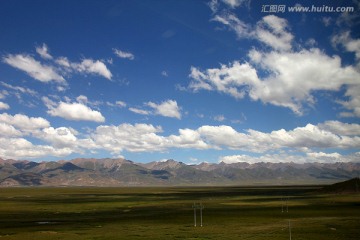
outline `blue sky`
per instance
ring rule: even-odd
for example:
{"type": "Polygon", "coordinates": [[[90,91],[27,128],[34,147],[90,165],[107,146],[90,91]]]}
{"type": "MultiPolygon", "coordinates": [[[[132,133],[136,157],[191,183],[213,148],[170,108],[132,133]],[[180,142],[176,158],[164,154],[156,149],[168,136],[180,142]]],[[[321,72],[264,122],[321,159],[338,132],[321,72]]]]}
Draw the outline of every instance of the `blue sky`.
{"type": "Polygon", "coordinates": [[[27,159],[44,161],[82,157],[122,157],[139,162],[146,162],[173,159],[187,163],[214,162],[327,162],[360,161],[360,31],[359,4],[353,1],[210,0],[206,1],[174,0],[80,1],[13,1],[0,2],[0,158],[27,159]],[[317,12],[306,12],[305,7],[318,7],[317,12]],[[324,12],[323,7],[331,7],[335,12],[324,12]],[[290,7],[296,7],[300,12],[291,12],[290,7]]]}

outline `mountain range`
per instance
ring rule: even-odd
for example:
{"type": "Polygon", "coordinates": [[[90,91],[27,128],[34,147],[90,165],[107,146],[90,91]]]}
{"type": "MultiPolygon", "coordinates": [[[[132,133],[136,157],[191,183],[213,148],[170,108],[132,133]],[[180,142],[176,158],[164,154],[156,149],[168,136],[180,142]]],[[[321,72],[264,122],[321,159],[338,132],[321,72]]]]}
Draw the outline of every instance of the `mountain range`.
{"type": "Polygon", "coordinates": [[[121,158],[112,159],[108,158],[101,159],[87,158],[79,158],[68,161],[63,160],[38,162],[25,160],[5,160],[0,158],[0,187],[25,186],[178,186],[201,185],[205,186],[228,185],[289,185],[312,184],[328,184],[360,176],[360,162],[316,163],[266,163],[262,162],[251,164],[244,162],[227,164],[223,162],[217,163],[203,163],[196,165],[190,165],[170,159],[165,161],[144,163],[138,163],[121,158]]]}

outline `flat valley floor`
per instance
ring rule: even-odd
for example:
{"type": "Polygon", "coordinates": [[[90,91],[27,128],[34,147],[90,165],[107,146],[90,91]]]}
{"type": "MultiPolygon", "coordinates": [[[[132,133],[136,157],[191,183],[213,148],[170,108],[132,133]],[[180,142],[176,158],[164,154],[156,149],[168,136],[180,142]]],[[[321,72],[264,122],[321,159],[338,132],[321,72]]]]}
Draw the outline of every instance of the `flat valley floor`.
{"type": "Polygon", "coordinates": [[[242,239],[247,239],[251,240],[262,239],[270,240],[274,239],[311,240],[309,239],[344,240],[359,239],[360,233],[360,194],[324,194],[319,191],[320,187],[312,186],[289,186],[285,187],[157,187],[89,188],[85,187],[33,188],[0,188],[0,240],[21,239],[31,240],[54,239],[102,239],[242,239]],[[194,202],[196,214],[196,228],[194,218],[194,202]]]}

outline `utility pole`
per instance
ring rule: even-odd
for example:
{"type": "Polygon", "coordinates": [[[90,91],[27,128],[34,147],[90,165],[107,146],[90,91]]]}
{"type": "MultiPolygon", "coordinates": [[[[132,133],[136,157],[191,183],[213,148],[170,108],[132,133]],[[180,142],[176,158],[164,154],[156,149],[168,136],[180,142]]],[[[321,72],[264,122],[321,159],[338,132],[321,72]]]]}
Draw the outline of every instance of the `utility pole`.
{"type": "Polygon", "coordinates": [[[286,202],[286,209],[288,213],[288,203],[289,197],[287,197],[286,202]]]}
{"type": "Polygon", "coordinates": [[[289,239],[291,240],[291,229],[290,218],[288,222],[289,226],[289,239]]]}
{"type": "Polygon", "coordinates": [[[201,224],[201,228],[203,226],[202,223],[202,212],[203,206],[204,205],[200,204],[200,212],[201,224]]]}
{"type": "Polygon", "coordinates": [[[202,228],[203,224],[202,211],[204,207],[202,204],[203,203],[197,204],[194,202],[192,207],[194,210],[194,227],[198,226],[197,225],[196,210],[197,209],[201,210],[200,211],[200,225],[202,228]]]}
{"type": "Polygon", "coordinates": [[[194,227],[196,227],[196,205],[194,202],[193,206],[194,212],[194,227]]]}

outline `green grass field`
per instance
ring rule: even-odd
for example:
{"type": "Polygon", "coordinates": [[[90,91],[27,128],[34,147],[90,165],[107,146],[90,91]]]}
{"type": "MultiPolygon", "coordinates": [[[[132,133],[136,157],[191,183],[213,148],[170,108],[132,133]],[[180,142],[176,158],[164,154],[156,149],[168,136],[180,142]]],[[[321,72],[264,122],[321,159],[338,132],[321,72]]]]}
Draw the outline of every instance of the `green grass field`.
{"type": "Polygon", "coordinates": [[[0,188],[0,239],[20,239],[24,240],[59,239],[250,239],[289,239],[289,219],[291,227],[291,235],[293,240],[324,239],[328,240],[339,239],[360,239],[360,195],[318,195],[315,187],[259,187],[255,188],[237,187],[183,187],[163,188],[158,188],[0,188]],[[197,210],[197,227],[194,227],[194,211],[192,207],[194,202],[203,204],[203,227],[200,227],[200,210],[197,210]],[[280,199],[288,197],[288,212],[286,212],[286,203],[280,199]]]}

